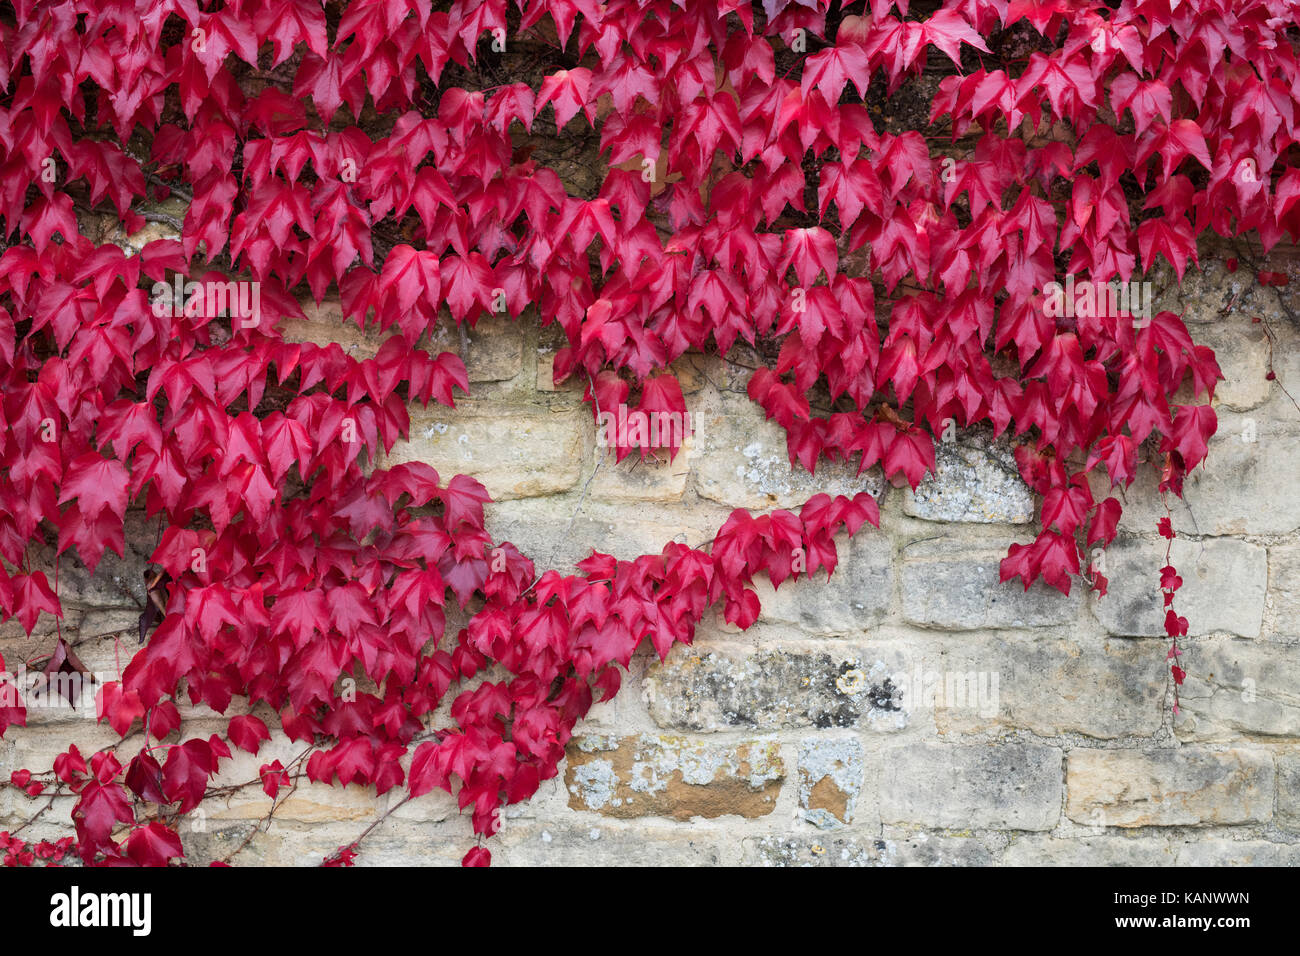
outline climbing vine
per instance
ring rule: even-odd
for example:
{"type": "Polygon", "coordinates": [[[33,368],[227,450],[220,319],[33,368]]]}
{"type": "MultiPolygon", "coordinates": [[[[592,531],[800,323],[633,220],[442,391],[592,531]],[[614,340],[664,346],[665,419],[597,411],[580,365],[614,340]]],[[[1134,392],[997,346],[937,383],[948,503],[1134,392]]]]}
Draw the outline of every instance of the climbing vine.
{"type": "MultiPolygon", "coordinates": [[[[14,0],[0,4],[0,477],[0,609],[30,633],[43,615],[61,617],[57,572],[32,563],[42,543],[93,572],[107,550],[123,554],[128,508],[158,521],[137,650],[99,694],[99,712],[123,743],[87,754],[71,742],[49,770],[14,770],[11,782],[34,797],[74,795],[75,845],[0,836],[7,861],[164,864],[183,858],[179,822],[211,795],[259,785],[274,803],[305,779],[456,796],[480,838],[464,863],[486,866],[501,806],[526,800],[555,773],[577,720],[619,690],[623,669],[645,639],[662,658],[716,605],[742,629],[759,617],[756,574],[774,583],[836,567],[835,533],[879,522],[873,498],[816,495],[798,511],[734,512],[710,543],[622,560],[595,552],[569,574],[546,571],[485,528],[483,486],[415,462],[384,468],[382,455],[408,433],[411,402],[451,404],[470,387],[461,357],[428,348],[437,325],[473,325],[483,313],[534,314],[565,334],[554,377],[580,381],[592,411],[686,412],[671,364],[690,349],[727,353],[741,340],[765,358],[747,392],[786,433],[792,468],[844,460],[914,486],[934,467],[934,435],[983,423],[1014,440],[1020,473],[1043,500],[1036,537],[1009,547],[1002,579],[1107,589],[1089,555],[1114,539],[1122,507],[1114,495],[1146,463],[1172,495],[1207,453],[1218,364],[1174,313],[1152,310],[1151,271],[1162,258],[1180,281],[1203,233],[1256,236],[1265,249],[1300,232],[1295,5],[1285,0],[955,0],[920,2],[589,0],[14,0]],[[280,323],[335,295],[347,320],[387,335],[373,359],[283,337],[280,323]],[[302,754],[241,784],[213,783],[234,748],[256,755],[273,732],[249,707],[269,708],[302,754]],[[223,734],[180,740],[181,698],[230,716],[223,734]],[[600,158],[596,177],[578,185],[566,171],[565,147],[586,142],[600,158]],[[108,216],[120,227],[114,243],[86,226],[108,216]],[[451,602],[470,617],[455,634],[445,624],[451,602]]],[[[1186,622],[1170,606],[1181,579],[1162,568],[1175,689],[1186,622]]],[[[79,673],[76,651],[58,635],[49,668],[79,673]]],[[[650,454],[653,437],[620,436],[614,455],[650,454]]],[[[14,696],[0,702],[0,732],[26,718],[14,696]]],[[[350,865],[364,833],[326,862],[350,865]]]]}

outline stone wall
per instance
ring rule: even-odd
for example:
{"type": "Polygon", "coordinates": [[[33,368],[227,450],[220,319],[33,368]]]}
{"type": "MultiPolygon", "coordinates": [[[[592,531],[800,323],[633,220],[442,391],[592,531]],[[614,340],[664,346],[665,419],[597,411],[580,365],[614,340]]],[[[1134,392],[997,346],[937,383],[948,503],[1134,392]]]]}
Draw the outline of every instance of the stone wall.
{"type": "MultiPolygon", "coordinates": [[[[677,647],[664,664],[643,648],[615,701],[596,706],[572,743],[561,771],[529,804],[510,808],[492,847],[497,864],[633,864],[882,865],[945,864],[1295,864],[1300,859],[1300,412],[1281,386],[1300,392],[1300,295],[1260,287],[1214,262],[1161,304],[1184,312],[1198,341],[1216,348],[1227,378],[1215,397],[1221,425],[1206,467],[1187,481],[1186,502],[1174,504],[1174,562],[1186,582],[1177,606],[1191,621],[1181,715],[1171,714],[1157,583],[1164,550],[1154,525],[1163,512],[1148,474],[1128,490],[1121,536],[1105,556],[1110,593],[1105,599],[998,583],[998,563],[1010,541],[1028,541],[1037,502],[1018,476],[1007,445],[974,431],[938,447],[938,474],[913,491],[887,486],[878,473],[825,467],[814,477],[790,470],[782,434],[743,393],[756,357],[736,348],[726,361],[688,354],[675,367],[700,433],[673,461],[615,463],[601,456],[580,386],[553,386],[550,362],[560,341],[534,323],[484,319],[467,339],[473,397],[450,409],[414,410],[411,439],[395,448],[388,461],[425,460],[443,475],[473,474],[493,493],[488,528],[545,567],[566,568],[595,548],[627,559],[675,539],[695,546],[708,541],[732,508],[795,508],[816,492],[878,494],[882,526],[840,541],[842,563],[832,578],[760,588],[764,614],[748,632],[708,617],[693,647],[677,647]]],[[[109,557],[93,581],[64,566],[64,627],[89,669],[113,674],[134,650],[140,572],[154,529],[140,527],[125,562],[109,557]]],[[[235,858],[235,863],[314,863],[382,816],[399,795],[304,784],[235,858]]],[[[358,863],[456,863],[473,840],[452,799],[437,792],[399,808],[365,839],[358,863]]],[[[69,739],[106,746],[116,735],[80,717],[50,710],[0,741],[0,767],[45,770],[69,739]]],[[[256,787],[207,804],[182,836],[196,859],[219,858],[244,842],[271,804],[256,787]]],[[[344,330],[328,305],[288,334],[298,339],[338,340],[355,355],[373,353],[381,339],[344,330]]],[[[50,652],[49,627],[28,638],[13,621],[0,628],[0,650],[11,664],[50,652]]],[[[0,789],[0,829],[23,822],[45,803],[7,786],[0,789]]],[[[248,781],[262,763],[297,751],[276,740],[256,758],[236,754],[222,779],[248,781]]],[[[32,838],[67,834],[70,802],[62,797],[28,831],[32,838]]],[[[186,711],[185,737],[221,729],[212,713],[186,711]]],[[[460,350],[464,342],[451,335],[434,347],[460,350]]]]}

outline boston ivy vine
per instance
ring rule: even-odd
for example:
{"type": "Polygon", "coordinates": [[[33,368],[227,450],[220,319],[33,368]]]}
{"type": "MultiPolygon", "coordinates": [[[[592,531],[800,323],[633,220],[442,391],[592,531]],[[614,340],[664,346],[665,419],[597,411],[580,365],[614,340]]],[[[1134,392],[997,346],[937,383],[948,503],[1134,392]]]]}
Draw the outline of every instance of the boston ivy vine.
{"type": "MultiPolygon", "coordinates": [[[[934,464],[934,435],[983,423],[1014,438],[1020,473],[1043,500],[1037,537],[1009,548],[1002,579],[1107,588],[1085,556],[1115,537],[1120,500],[1093,497],[1092,471],[1124,486],[1147,459],[1170,494],[1204,457],[1217,420],[1207,403],[1221,374],[1212,352],[1130,285],[1164,258],[1181,280],[1202,233],[1257,236],[1265,248],[1300,232],[1295,5],[1285,0],[949,0],[934,2],[583,0],[14,0],[0,4],[0,383],[0,608],[31,633],[41,615],[61,616],[56,574],[33,565],[32,548],[48,540],[93,571],[107,549],[122,555],[129,507],[160,522],[138,652],[100,692],[101,714],[125,743],[89,754],[71,743],[50,770],[15,770],[11,782],[34,795],[75,794],[76,846],[0,838],[7,862],[167,863],[183,856],[178,823],[204,800],[232,747],[256,754],[272,732],[256,715],[232,716],[224,735],[180,740],[180,697],[222,713],[269,705],[302,756],[263,765],[253,785],[277,801],[297,779],[454,793],[482,838],[496,831],[500,806],[526,800],[555,773],[577,720],[619,690],[621,672],[644,639],[665,657],[716,603],[741,628],[759,616],[755,574],[781,581],[836,566],[835,533],[879,521],[874,499],[816,496],[797,512],[733,513],[707,548],[678,545],[628,561],[595,552],[571,574],[545,572],[485,529],[483,486],[420,464],[371,467],[408,430],[410,402],[451,404],[469,385],[460,357],[426,348],[435,326],[531,309],[567,336],[554,375],[583,381],[592,410],[686,411],[669,364],[690,349],[772,348],[747,391],[786,432],[792,467],[844,460],[914,486],[934,464]],[[373,359],[283,338],[278,323],[335,294],[347,319],[388,334],[373,359]],[[127,234],[170,218],[155,203],[173,195],[187,204],[177,238],[154,238],[136,253],[83,234],[86,217],[114,213],[127,234]],[[538,141],[594,137],[605,168],[588,194],[567,182],[538,141]],[[908,90],[930,105],[910,129],[881,111],[908,90]],[[458,633],[446,632],[448,601],[473,615],[458,633]],[[344,677],[368,689],[342,695],[344,677]]],[[[1173,677],[1180,684],[1176,570],[1163,568],[1173,677]]],[[[13,699],[0,706],[0,731],[26,717],[13,699]]],[[[480,840],[464,863],[491,860],[480,840]]],[[[355,842],[327,862],[351,864],[355,842]]],[[[58,637],[60,667],[77,658],[58,637]]]]}

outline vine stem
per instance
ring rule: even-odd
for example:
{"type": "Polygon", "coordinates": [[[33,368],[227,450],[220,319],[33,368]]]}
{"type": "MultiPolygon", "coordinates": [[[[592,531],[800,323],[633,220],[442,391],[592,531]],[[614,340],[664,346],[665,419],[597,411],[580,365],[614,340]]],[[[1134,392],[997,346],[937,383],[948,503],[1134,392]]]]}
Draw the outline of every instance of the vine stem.
{"type": "MultiPolygon", "coordinates": [[[[1173,713],[1175,717],[1180,715],[1180,695],[1179,690],[1182,680],[1174,671],[1175,668],[1185,673],[1184,669],[1180,667],[1182,652],[1177,632],[1170,635],[1172,643],[1166,659],[1173,661],[1167,672],[1167,688],[1172,680],[1174,698],[1173,713]]],[[[1172,529],[1172,512],[1169,506],[1167,492],[1161,491],[1162,504],[1166,512],[1166,517],[1172,529]]],[[[1165,567],[1171,567],[1171,561],[1173,537],[1167,537],[1166,542],[1165,567]]],[[[1172,600],[1166,605],[1167,609],[1172,610],[1172,600]]]]}
{"type": "Polygon", "coordinates": [[[282,798],[278,796],[272,800],[272,806],[264,818],[254,825],[238,846],[223,858],[221,862],[227,864],[248,846],[259,832],[264,832],[263,828],[269,830],[275,811],[290,797],[295,793],[299,786],[300,774],[295,774],[292,778],[292,783],[290,789],[282,798]]]}
{"type": "Polygon", "coordinates": [[[51,792],[45,805],[38,810],[24,822],[15,829],[10,831],[10,835],[14,836],[26,829],[34,823],[53,806],[56,798],[62,794],[65,786],[61,781],[52,793],[51,792]]]}
{"type": "Polygon", "coordinates": [[[339,848],[339,850],[355,850],[366,837],[381,824],[387,820],[397,809],[411,801],[412,797],[409,794],[390,807],[379,817],[373,821],[350,843],[339,848]]]}

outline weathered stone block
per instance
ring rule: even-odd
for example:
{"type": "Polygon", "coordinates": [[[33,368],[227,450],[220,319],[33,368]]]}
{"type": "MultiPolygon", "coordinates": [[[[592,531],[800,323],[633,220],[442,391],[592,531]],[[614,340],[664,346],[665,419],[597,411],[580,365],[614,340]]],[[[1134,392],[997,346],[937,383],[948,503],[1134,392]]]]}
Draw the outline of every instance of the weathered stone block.
{"type": "MultiPolygon", "coordinates": [[[[292,793],[283,790],[275,809],[275,820],[281,823],[326,823],[332,821],[369,821],[382,812],[383,800],[377,800],[374,787],[355,784],[344,787],[302,779],[292,793]]],[[[232,747],[232,757],[221,761],[220,772],[214,775],[211,786],[215,787],[239,785],[258,778],[260,766],[278,759],[287,767],[301,750],[280,733],[273,719],[269,725],[273,737],[264,743],[256,756],[232,747]]],[[[262,790],[260,784],[239,789],[219,799],[201,804],[202,819],[215,827],[232,821],[264,819],[271,809],[272,801],[262,790]]],[[[454,802],[440,791],[432,800],[421,798],[426,812],[439,797],[455,811],[454,802]]],[[[200,736],[190,727],[186,727],[183,737],[200,736]]]]}
{"type": "MultiPolygon", "coordinates": [[[[503,315],[483,315],[473,328],[466,326],[462,337],[462,329],[449,323],[438,323],[425,347],[433,356],[447,351],[459,355],[465,364],[470,383],[505,381],[514,378],[523,368],[523,336],[520,324],[503,315]]],[[[358,360],[373,358],[393,332],[372,327],[362,331],[353,321],[344,319],[340,302],[336,299],[327,299],[318,305],[310,300],[302,303],[305,319],[283,319],[279,325],[286,341],[311,343],[323,347],[336,342],[345,353],[358,360]]]]}
{"type": "Polygon", "coordinates": [[[735,839],[723,830],[705,829],[699,824],[683,826],[655,825],[646,819],[629,826],[576,827],[551,821],[535,821],[525,826],[508,828],[488,843],[493,853],[493,866],[553,867],[557,866],[648,867],[693,867],[737,865],[739,854],[735,839]]]}
{"type": "Polygon", "coordinates": [[[84,755],[121,743],[121,737],[106,723],[98,723],[86,717],[77,725],[74,738],[68,734],[68,728],[61,726],[57,730],[33,722],[31,727],[10,727],[6,732],[5,741],[14,745],[10,755],[13,763],[5,765],[11,769],[24,768],[36,773],[52,769],[55,758],[67,750],[70,743],[75,743],[84,755]]]}
{"type": "MultiPolygon", "coordinates": [[[[1255,413],[1241,414],[1219,411],[1217,432],[1210,440],[1207,460],[1185,478],[1183,500],[1169,496],[1175,532],[1205,535],[1285,535],[1300,527],[1300,473],[1290,452],[1300,441],[1300,430],[1292,420],[1277,421],[1255,413]]],[[[1126,503],[1120,528],[1144,533],[1154,533],[1158,519],[1166,515],[1156,485],[1155,469],[1142,467],[1125,497],[1126,503]]]]}
{"type": "Polygon", "coordinates": [[[703,403],[699,410],[698,451],[694,481],[696,490],[702,497],[730,506],[755,510],[796,509],[818,492],[849,497],[865,492],[879,498],[885,487],[877,467],[858,476],[856,463],[819,463],[815,477],[798,464],[791,467],[785,434],[775,422],[764,420],[762,408],[745,397],[727,394],[713,404],[703,403]]]}
{"type": "Polygon", "coordinates": [[[870,838],[855,836],[792,836],[772,834],[743,840],[743,865],[748,866],[775,867],[861,867],[878,865],[879,852],[870,838]]]}
{"type": "Polygon", "coordinates": [[[711,542],[723,518],[709,509],[688,509],[658,506],[647,501],[633,508],[588,500],[580,506],[578,494],[571,493],[563,503],[549,498],[519,499],[490,504],[485,510],[487,528],[496,541],[510,541],[536,563],[538,571],[557,567],[572,574],[573,563],[589,556],[593,549],[629,560],[646,553],[660,553],[667,543],[675,541],[695,547],[711,542]]]}
{"type": "Polygon", "coordinates": [[[1038,581],[1026,592],[1017,581],[1000,583],[999,565],[1006,552],[960,545],[948,540],[914,542],[903,550],[900,586],[904,618],[913,624],[956,630],[1010,627],[1037,627],[1061,624],[1076,618],[1081,601],[1079,588],[1075,587],[1068,597],[1038,581]]]}
{"type": "Polygon", "coordinates": [[[593,458],[588,467],[595,470],[590,492],[592,497],[603,501],[632,503],[645,501],[674,502],[680,501],[685,491],[693,457],[694,439],[688,439],[671,459],[666,451],[660,453],[657,459],[648,455],[644,459],[635,451],[621,462],[617,462],[614,449],[595,445],[593,458]]]}
{"type": "Polygon", "coordinates": [[[650,715],[659,726],[679,730],[711,731],[735,728],[770,730],[809,727],[863,727],[875,730],[897,730],[908,721],[889,676],[898,670],[898,660],[892,654],[888,662],[864,651],[850,648],[823,651],[782,649],[757,651],[744,648],[714,649],[707,652],[680,650],[649,669],[643,684],[650,715]]]}
{"type": "Polygon", "coordinates": [[[464,340],[468,342],[468,349],[464,348],[460,327],[440,321],[429,340],[428,350],[436,355],[445,351],[460,355],[465,362],[467,374],[471,383],[503,382],[515,378],[523,369],[523,324],[533,319],[527,311],[518,321],[502,314],[482,314],[473,327],[465,326],[464,340]]]}
{"type": "MultiPolygon", "coordinates": [[[[73,609],[84,609],[134,610],[136,619],[145,597],[143,574],[158,542],[157,518],[150,520],[140,508],[127,511],[124,527],[124,555],[120,557],[113,551],[106,549],[94,574],[90,574],[80,560],[70,560],[65,556],[59,566],[59,598],[65,613],[73,609]]],[[[46,572],[51,584],[54,579],[51,571],[46,572]]]]}
{"type": "Polygon", "coordinates": [[[547,495],[573,488],[580,476],[583,456],[583,421],[577,409],[548,410],[534,406],[511,406],[462,402],[456,410],[434,407],[413,413],[409,440],[398,442],[382,462],[386,468],[407,461],[424,461],[436,469],[444,482],[456,474],[467,474],[482,482],[495,501],[547,495]]]}
{"type": "MultiPolygon", "coordinates": [[[[1232,539],[1207,539],[1198,542],[1179,537],[1172,542],[1169,559],[1183,580],[1183,586],[1176,592],[1174,608],[1189,621],[1189,637],[1223,631],[1248,638],[1260,635],[1267,578],[1267,556],[1263,547],[1232,539]]],[[[1161,594],[1159,569],[1164,566],[1166,541],[1120,537],[1105,552],[1104,572],[1110,582],[1107,596],[1090,598],[1094,617],[1112,633],[1123,636],[1164,636],[1166,611],[1161,594]]]]}
{"type": "MultiPolygon", "coordinates": [[[[1272,315],[1279,312],[1276,289],[1259,285],[1247,270],[1228,272],[1224,259],[1216,257],[1205,261],[1201,268],[1188,269],[1180,282],[1171,268],[1162,262],[1146,274],[1145,278],[1154,283],[1155,293],[1153,312],[1170,311],[1180,315],[1188,325],[1221,324],[1227,315],[1243,315],[1258,314],[1262,309],[1272,315]]],[[[1200,335],[1202,329],[1193,329],[1194,338],[1200,335]]]]}
{"type": "Polygon", "coordinates": [[[1243,314],[1235,314],[1197,329],[1194,335],[1195,343],[1213,348],[1224,379],[1215,388],[1215,405],[1221,411],[1246,411],[1257,407],[1268,399],[1273,384],[1267,379],[1269,348],[1267,336],[1262,325],[1251,323],[1250,318],[1243,314]]]}
{"type": "Polygon", "coordinates": [[[1261,840],[1240,841],[1219,839],[1185,843],[1178,848],[1176,866],[1183,867],[1294,867],[1300,864],[1300,844],[1277,843],[1261,840]]]}
{"type": "MultiPolygon", "coordinates": [[[[295,792],[285,797],[275,807],[276,820],[312,823],[350,820],[369,821],[377,815],[377,805],[373,788],[357,786],[339,787],[304,780],[295,792]]],[[[204,809],[205,816],[214,821],[255,820],[265,817],[272,807],[272,801],[257,788],[251,788],[235,798],[204,809]]]]}
{"type": "Polygon", "coordinates": [[[711,818],[732,814],[747,817],[765,816],[773,811],[786,772],[776,743],[760,741],[737,745],[716,745],[669,737],[645,734],[623,738],[589,735],[574,738],[568,746],[565,779],[570,795],[569,807],[619,817],[665,816],[684,821],[696,816],[711,818]]]}
{"type": "Polygon", "coordinates": [[[1277,756],[1277,821],[1280,825],[1292,830],[1300,830],[1300,753],[1292,753],[1277,756]]]}
{"type": "Polygon", "coordinates": [[[1055,747],[1004,741],[993,744],[950,745],[930,743],[895,746],[884,753],[880,789],[881,822],[949,829],[976,828],[1047,830],[1055,826],[1060,818],[1062,750],[1055,747]]]}
{"type": "Polygon", "coordinates": [[[1265,606],[1264,634],[1272,639],[1288,643],[1300,642],[1300,545],[1277,545],[1268,547],[1268,589],[1265,606]]]}
{"type": "Polygon", "coordinates": [[[1164,642],[1114,639],[1055,640],[1034,636],[1002,635],[986,640],[961,639],[943,643],[940,653],[911,661],[908,672],[898,679],[909,714],[931,709],[940,734],[967,733],[990,730],[1026,730],[1043,737],[1072,733],[1103,739],[1152,734],[1159,730],[1164,686],[1158,674],[1166,651],[1164,642]]]}
{"type": "Polygon", "coordinates": [[[863,781],[863,754],[861,742],[855,737],[807,737],[800,742],[798,758],[799,778],[798,793],[800,806],[804,812],[804,818],[820,828],[829,828],[839,824],[852,822],[863,781]]]}
{"type": "Polygon", "coordinates": [[[301,319],[293,318],[282,318],[278,326],[285,341],[295,343],[309,343],[327,348],[331,343],[338,344],[344,353],[358,360],[373,358],[383,344],[392,333],[384,332],[373,326],[367,330],[362,330],[352,321],[344,321],[341,304],[337,298],[327,298],[319,304],[309,299],[300,303],[305,317],[301,319]]]}
{"type": "Polygon", "coordinates": [[[744,863],[751,866],[824,867],[989,866],[994,859],[988,848],[978,839],[937,835],[921,831],[897,836],[888,834],[883,838],[860,835],[790,836],[772,835],[744,840],[744,863]]]}
{"type": "Polygon", "coordinates": [[[1218,751],[1184,748],[1142,751],[1074,749],[1067,758],[1067,816],[1076,822],[1105,827],[1196,826],[1265,822],[1272,818],[1275,786],[1274,763],[1268,752],[1243,749],[1218,751]]]}
{"type": "Polygon", "coordinates": [[[1015,460],[1005,442],[993,442],[981,433],[966,433],[951,441],[936,442],[936,471],[922,480],[915,490],[905,489],[903,509],[908,515],[934,521],[1023,524],[1032,520],[1035,513],[1035,501],[1031,491],[1021,478],[1015,460]]]}
{"type": "Polygon", "coordinates": [[[1181,713],[1175,720],[1175,731],[1184,740],[1227,742],[1244,737],[1300,738],[1300,657],[1293,647],[1219,638],[1188,643],[1184,648],[1182,664],[1187,673],[1181,692],[1181,713]]]}
{"type": "Polygon", "coordinates": [[[879,852],[879,865],[905,867],[945,867],[958,866],[987,867],[995,862],[994,854],[985,841],[978,838],[933,834],[923,830],[908,831],[902,828],[885,827],[884,839],[876,841],[874,845],[879,852]]]}
{"type": "MultiPolygon", "coordinates": [[[[225,823],[211,821],[204,831],[193,832],[183,829],[180,834],[189,858],[198,860],[221,859],[238,849],[230,863],[237,866],[319,866],[322,860],[335,854],[339,846],[349,844],[365,826],[358,821],[279,822],[278,812],[268,831],[255,834],[246,846],[239,849],[254,825],[253,821],[225,823]]],[[[389,819],[368,834],[356,857],[356,866],[458,866],[466,850],[475,843],[467,816],[445,821],[418,823],[389,819]]],[[[496,847],[489,844],[495,856],[496,847]]]]}
{"type": "MultiPolygon", "coordinates": [[[[1271,366],[1276,378],[1270,382],[1269,398],[1262,406],[1251,411],[1251,416],[1259,416],[1283,423],[1292,423],[1296,421],[1295,391],[1294,384],[1300,381],[1300,329],[1290,320],[1275,312],[1267,314],[1274,341],[1271,366]]],[[[1300,297],[1297,293],[1300,284],[1292,283],[1284,292],[1293,314],[1300,314],[1300,297]]]]}
{"type": "Polygon", "coordinates": [[[851,538],[843,532],[835,540],[840,562],[829,580],[821,569],[811,579],[787,580],[775,591],[765,575],[756,579],[756,589],[761,602],[760,620],[796,625],[806,632],[827,635],[857,635],[886,616],[893,602],[894,576],[892,565],[892,546],[889,540],[871,527],[864,526],[851,538]]]}
{"type": "Polygon", "coordinates": [[[561,333],[556,344],[550,345],[539,345],[536,356],[536,388],[543,392],[573,392],[580,396],[585,389],[586,381],[584,373],[570,374],[565,380],[558,384],[554,380],[554,365],[556,348],[561,346],[557,343],[565,341],[561,333]]]}
{"type": "Polygon", "coordinates": [[[1063,867],[1174,866],[1177,858],[1178,846],[1159,839],[1127,837],[1121,831],[1090,836],[1064,838],[1035,834],[1019,836],[1004,850],[999,863],[1006,866],[1063,867]]]}

